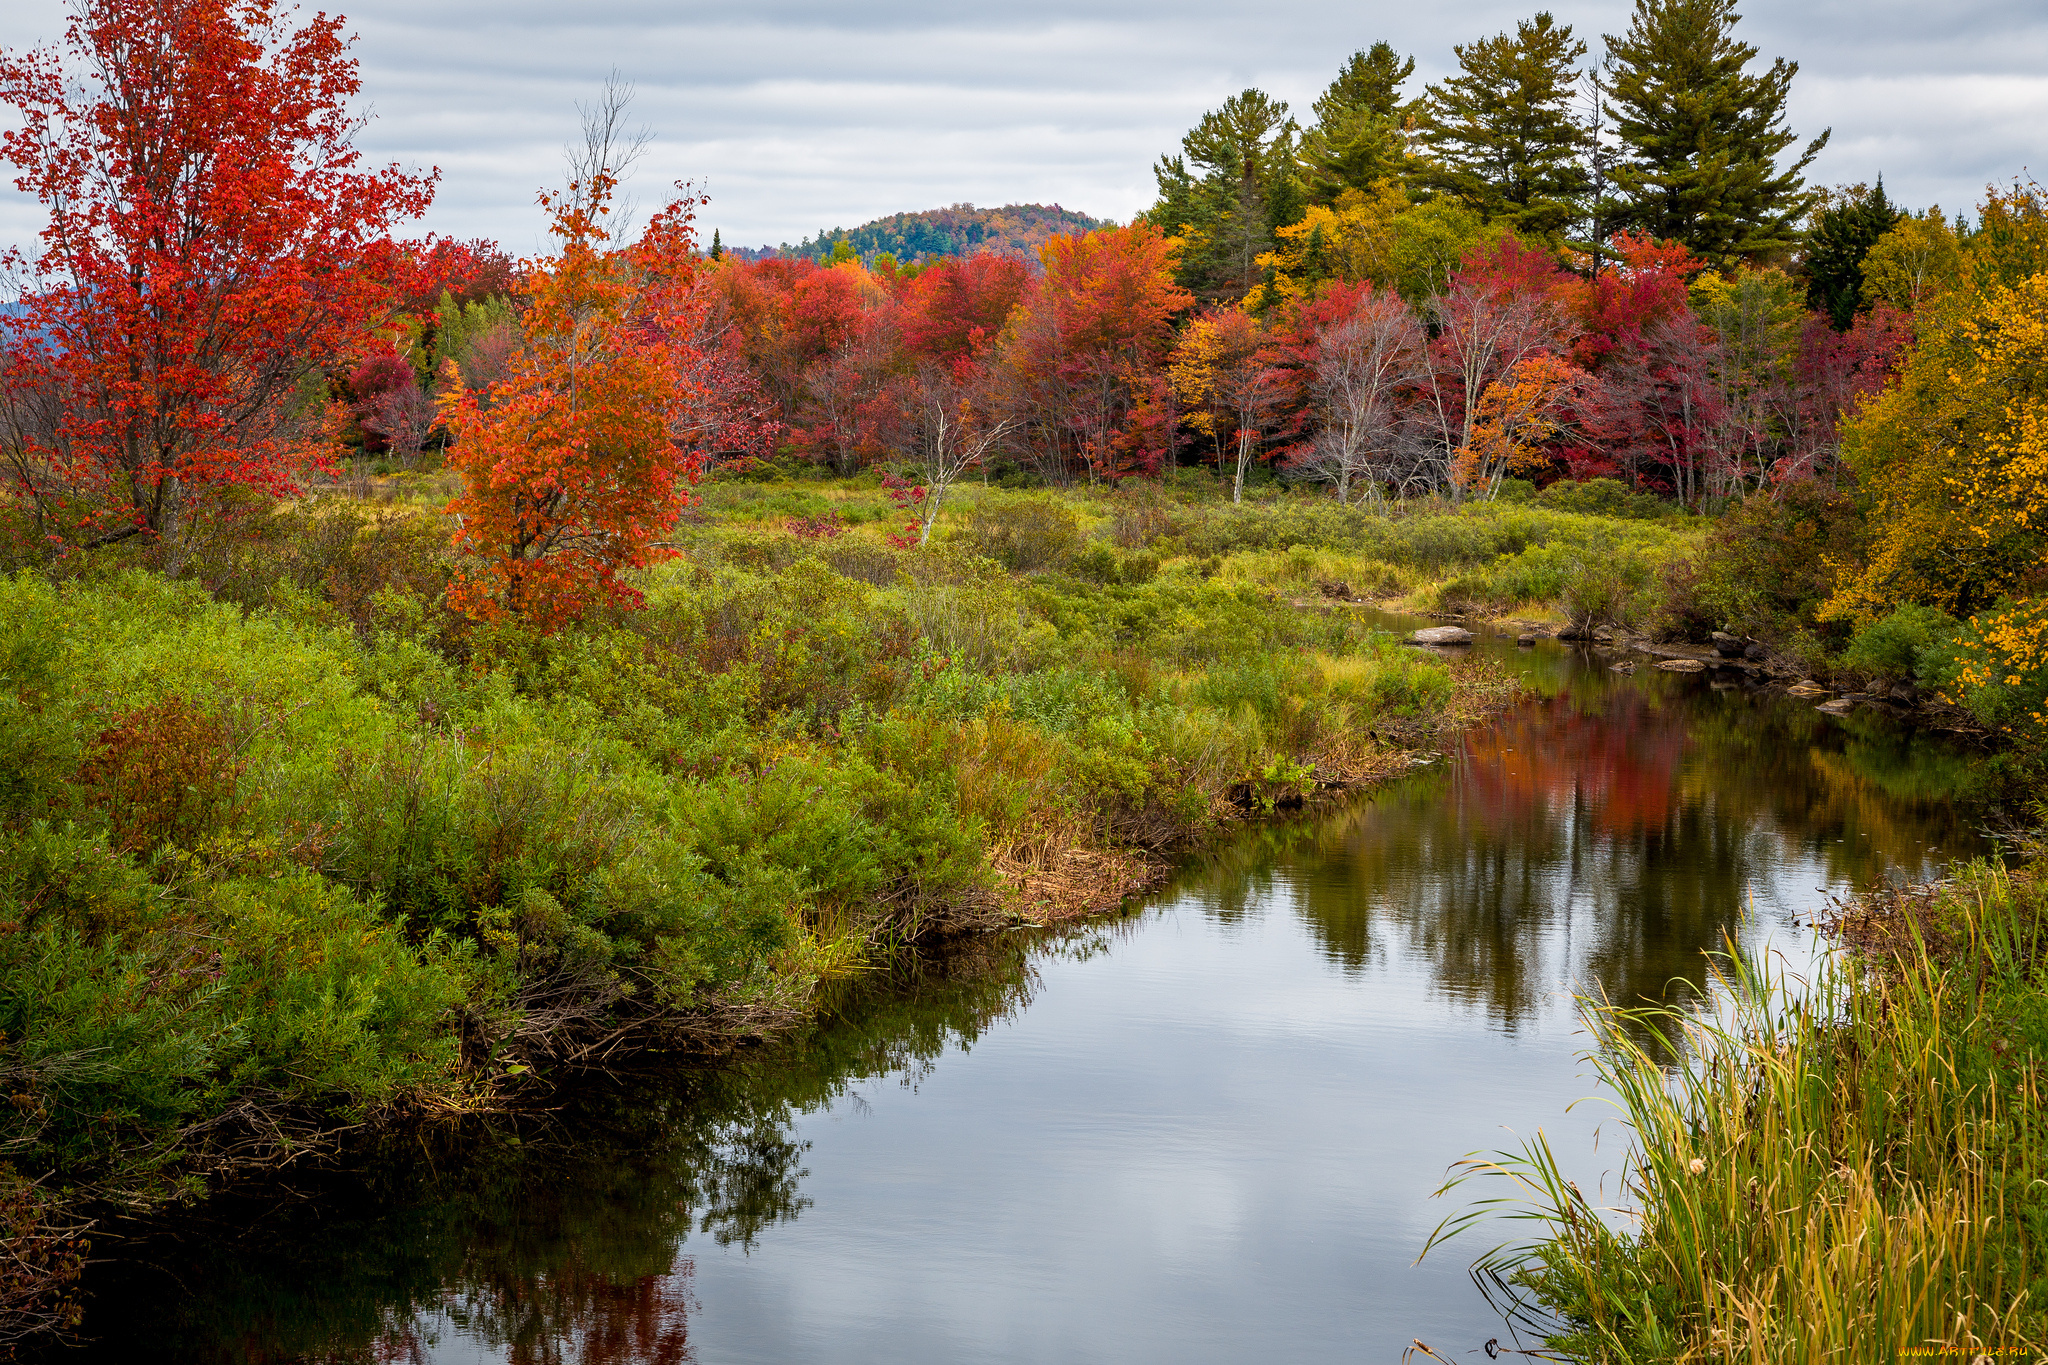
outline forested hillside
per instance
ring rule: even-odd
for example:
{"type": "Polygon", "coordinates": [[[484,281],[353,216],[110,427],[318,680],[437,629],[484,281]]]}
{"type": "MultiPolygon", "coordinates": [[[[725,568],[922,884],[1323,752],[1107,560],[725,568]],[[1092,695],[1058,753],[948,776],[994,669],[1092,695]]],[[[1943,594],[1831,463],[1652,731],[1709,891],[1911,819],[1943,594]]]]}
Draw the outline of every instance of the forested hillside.
{"type": "Polygon", "coordinates": [[[1109,224],[1057,205],[1013,204],[987,209],[964,203],[945,208],[894,214],[851,229],[827,229],[792,246],[726,249],[745,261],[779,257],[830,261],[851,256],[867,263],[883,253],[902,264],[988,252],[1020,257],[1035,263],[1038,251],[1055,235],[1084,232],[1109,224]]]}

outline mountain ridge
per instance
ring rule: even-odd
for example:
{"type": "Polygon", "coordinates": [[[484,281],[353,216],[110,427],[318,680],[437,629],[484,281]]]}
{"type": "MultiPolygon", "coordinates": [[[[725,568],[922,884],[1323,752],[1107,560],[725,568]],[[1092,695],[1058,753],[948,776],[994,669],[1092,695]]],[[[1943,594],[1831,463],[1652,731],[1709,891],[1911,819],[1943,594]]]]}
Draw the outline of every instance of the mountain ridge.
{"type": "Polygon", "coordinates": [[[1094,218],[1056,204],[1009,204],[994,208],[978,208],[970,203],[957,203],[947,207],[888,215],[853,228],[824,229],[798,243],[755,248],[729,247],[725,250],[748,261],[775,257],[825,259],[844,241],[865,261],[885,251],[904,264],[938,257],[972,255],[986,251],[1035,258],[1038,248],[1052,236],[1110,226],[1111,220],[1094,218]]]}

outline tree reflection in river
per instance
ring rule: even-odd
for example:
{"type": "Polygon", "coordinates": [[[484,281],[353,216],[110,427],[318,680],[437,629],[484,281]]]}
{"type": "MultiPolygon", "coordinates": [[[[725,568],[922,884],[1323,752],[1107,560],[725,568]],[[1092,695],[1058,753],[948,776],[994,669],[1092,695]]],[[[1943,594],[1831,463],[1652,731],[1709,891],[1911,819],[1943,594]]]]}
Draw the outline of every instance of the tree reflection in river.
{"type": "Polygon", "coordinates": [[[1100,932],[1050,946],[1016,935],[974,942],[944,962],[907,962],[839,984],[826,1011],[802,1036],[759,1047],[719,1067],[686,1066],[623,1076],[568,1096],[559,1110],[481,1133],[444,1135],[437,1151],[415,1146],[369,1155],[361,1174],[240,1200],[215,1201],[168,1238],[134,1247],[87,1279],[89,1347],[61,1354],[78,1365],[149,1359],[222,1365],[363,1365],[436,1360],[436,1346],[456,1336],[513,1365],[667,1365],[688,1360],[693,1263],[681,1250],[691,1236],[742,1249],[810,1205],[801,1191],[806,1145],[795,1137],[795,1120],[881,1079],[916,1087],[943,1053],[971,1048],[987,1029],[1027,1005],[1038,980],[1033,951],[1096,952],[1100,932]]]}
{"type": "Polygon", "coordinates": [[[1792,700],[1718,692],[1697,678],[1653,676],[1630,679],[1553,656],[1533,680],[1536,696],[1497,722],[1469,733],[1434,767],[1316,824],[1272,828],[1205,861],[1181,883],[1226,920],[1256,904],[1291,905],[1310,923],[1330,958],[1358,972],[1395,953],[1434,976],[1440,990],[1512,1032],[1568,981],[1617,1001],[1674,1000],[1703,986],[1708,954],[1742,938],[1746,914],[1784,911],[1816,886],[1846,887],[1930,871],[1935,847],[1954,855],[1979,849],[1959,804],[1972,778],[1968,760],[1870,711],[1840,723],[1792,700]]]}

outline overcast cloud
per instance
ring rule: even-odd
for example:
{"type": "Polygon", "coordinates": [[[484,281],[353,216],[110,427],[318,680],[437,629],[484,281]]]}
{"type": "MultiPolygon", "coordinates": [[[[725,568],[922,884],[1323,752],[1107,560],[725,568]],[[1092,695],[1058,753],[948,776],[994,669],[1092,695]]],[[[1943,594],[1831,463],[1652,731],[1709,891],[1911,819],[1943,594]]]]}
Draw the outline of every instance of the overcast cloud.
{"type": "MultiPolygon", "coordinates": [[[[1301,115],[1350,52],[1384,36],[1419,62],[1412,92],[1452,70],[1452,44],[1508,28],[1531,11],[1498,3],[1360,5],[1333,0],[1284,0],[1256,6],[1203,0],[1064,0],[1032,6],[910,2],[876,15],[843,4],[697,5],[624,0],[568,6],[536,0],[368,1],[345,6],[374,119],[359,141],[372,160],[441,167],[443,183],[426,227],[447,235],[492,237],[523,253],[539,245],[535,190],[560,181],[562,145],[577,132],[576,101],[589,101],[614,66],[638,88],[634,115],[656,134],[631,186],[644,204],[674,179],[694,180],[713,196],[704,222],[735,244],[777,243],[891,213],[954,203],[1052,202],[1102,217],[1125,219],[1153,200],[1152,165],[1205,110],[1250,84],[1290,101],[1301,115]]],[[[1821,184],[1864,180],[1881,171],[1895,200],[1968,209],[1990,181],[2048,165],[2048,8],[2036,1],[1762,0],[1746,7],[1739,32],[1763,54],[1799,62],[1788,122],[1804,138],[1835,130],[1809,175],[1821,184]]],[[[53,43],[64,23],[60,0],[11,0],[0,20],[0,45],[53,43]]],[[[1593,47],[1628,23],[1627,0],[1552,6],[1593,47]]],[[[0,240],[25,241],[41,223],[36,206],[10,191],[0,205],[0,240]]]]}

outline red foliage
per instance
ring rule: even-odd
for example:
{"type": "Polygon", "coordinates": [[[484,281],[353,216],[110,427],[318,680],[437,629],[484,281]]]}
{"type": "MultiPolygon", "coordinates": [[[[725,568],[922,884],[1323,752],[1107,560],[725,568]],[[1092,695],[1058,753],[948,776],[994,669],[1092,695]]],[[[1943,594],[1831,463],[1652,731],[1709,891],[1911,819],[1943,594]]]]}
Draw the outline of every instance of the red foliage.
{"type": "Polygon", "coordinates": [[[386,235],[392,222],[425,211],[434,177],[357,170],[348,100],[359,86],[338,19],[321,16],[290,32],[266,0],[85,0],[65,35],[75,72],[53,50],[0,54],[0,94],[21,123],[0,137],[0,154],[22,173],[14,183],[50,210],[37,255],[10,252],[5,262],[30,280],[25,312],[6,318],[7,396],[23,436],[8,449],[8,478],[49,539],[100,545],[143,533],[174,539],[198,492],[228,482],[285,494],[297,466],[327,450],[323,432],[306,429],[286,402],[308,372],[347,358],[391,305],[398,254],[386,235]]]}
{"type": "Polygon", "coordinates": [[[1593,444],[1573,451],[1568,462],[1574,478],[1621,474],[1642,487],[1670,493],[1689,501],[1703,491],[1716,455],[1716,434],[1722,418],[1721,401],[1711,371],[1715,343],[1711,333],[1687,310],[1623,334],[1604,359],[1596,384],[1577,420],[1593,444]]]}
{"type": "Polygon", "coordinates": [[[928,496],[928,488],[886,471],[882,477],[884,492],[894,506],[911,516],[900,533],[891,533],[886,537],[891,545],[899,549],[910,549],[920,544],[924,527],[923,513],[928,496]]]}
{"type": "Polygon", "coordinates": [[[1914,338],[1912,317],[1881,301],[1869,311],[1857,314],[1849,330],[1837,332],[1824,315],[1810,314],[1801,331],[1794,369],[1795,387],[1793,410],[1786,418],[1793,440],[1773,471],[1773,482],[1802,478],[1828,478],[1836,471],[1840,425],[1862,402],[1880,393],[1914,338]]]}
{"type": "Polygon", "coordinates": [[[863,311],[858,282],[854,271],[821,266],[813,261],[776,258],[750,263],[735,260],[718,271],[714,283],[738,332],[745,357],[780,404],[786,421],[797,419],[806,369],[838,348],[862,328],[863,311]]]}
{"type": "Polygon", "coordinates": [[[401,423],[403,410],[415,403],[431,403],[419,390],[418,379],[410,363],[387,345],[362,360],[348,376],[348,390],[354,400],[351,411],[363,428],[365,451],[377,454],[392,449],[401,437],[393,428],[401,423]]]}
{"type": "Polygon", "coordinates": [[[1563,350],[1575,330],[1569,310],[1574,281],[1547,255],[1506,236],[1495,244],[1475,249],[1452,275],[1444,293],[1428,304],[1436,335],[1429,345],[1429,369],[1425,389],[1428,416],[1445,461],[1471,446],[1483,396],[1490,387],[1524,361],[1563,350]]]}
{"type": "Polygon", "coordinates": [[[704,318],[709,299],[696,285],[699,265],[692,222],[697,201],[688,197],[665,208],[631,247],[611,248],[603,225],[612,184],[602,174],[579,195],[541,198],[553,215],[561,255],[527,267],[526,349],[513,360],[513,378],[493,385],[486,404],[454,377],[441,405],[465,489],[449,509],[459,517],[455,542],[472,560],[448,592],[450,603],[482,620],[511,615],[547,631],[574,620],[595,603],[637,606],[641,596],[618,575],[670,553],[655,542],[690,498],[682,481],[696,479],[708,451],[735,438],[729,427],[747,421],[751,381],[722,353],[704,318]]]}
{"type": "Polygon", "coordinates": [[[1148,223],[1053,238],[1041,251],[1045,277],[1016,312],[1004,363],[1010,413],[1029,432],[1035,460],[1046,477],[1062,482],[1072,477],[1076,461],[1092,472],[1111,476],[1156,470],[1167,449],[1156,444],[1157,422],[1132,423],[1140,405],[1153,406],[1161,363],[1172,342],[1172,317],[1193,305],[1193,298],[1173,281],[1178,245],[1148,223]]]}
{"type": "Polygon", "coordinates": [[[1645,327],[1688,311],[1687,285],[1705,267],[1680,244],[1622,232],[1613,237],[1610,243],[1623,259],[1573,290],[1575,310],[1585,330],[1574,342],[1574,358],[1582,367],[1593,368],[1626,337],[1640,335],[1645,327]]]}
{"type": "Polygon", "coordinates": [[[511,296],[516,286],[517,262],[495,242],[480,238],[465,241],[431,238],[413,246],[408,253],[405,310],[419,315],[431,312],[438,304],[441,294],[447,292],[458,306],[495,296],[511,296]]]}
{"type": "Polygon", "coordinates": [[[963,259],[940,260],[925,268],[902,289],[900,325],[903,347],[913,357],[951,362],[981,353],[1001,332],[1011,314],[1024,298],[1032,280],[1026,263],[1013,257],[984,254],[963,259]]]}
{"type": "Polygon", "coordinates": [[[81,0],[61,52],[0,53],[0,93],[21,124],[0,135],[0,155],[19,170],[16,187],[41,199],[51,215],[33,258],[9,251],[4,264],[27,278],[26,311],[5,320],[7,389],[19,437],[9,444],[6,477],[48,538],[94,546],[145,533],[175,540],[199,490],[234,483],[283,494],[300,464],[325,452],[324,434],[306,427],[287,401],[307,373],[346,360],[394,302],[398,257],[387,230],[427,208],[434,176],[358,170],[349,101],[360,85],[337,19],[320,16],[290,31],[267,0],[81,0]]]}

